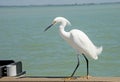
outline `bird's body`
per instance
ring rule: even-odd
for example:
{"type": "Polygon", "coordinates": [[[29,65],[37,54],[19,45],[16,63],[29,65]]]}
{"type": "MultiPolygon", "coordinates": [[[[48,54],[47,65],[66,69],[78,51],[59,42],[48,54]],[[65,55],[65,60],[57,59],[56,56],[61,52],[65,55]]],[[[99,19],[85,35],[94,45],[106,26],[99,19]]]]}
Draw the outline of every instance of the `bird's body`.
{"type": "MultiPolygon", "coordinates": [[[[65,26],[70,24],[70,22],[68,20],[63,17],[56,17],[53,22],[49,27],[45,29],[45,31],[53,25],[57,23],[60,23],[59,30],[61,37],[68,43],[76,50],[78,54],[82,54],[85,58],[87,63],[87,76],[88,74],[88,61],[86,56],[88,56],[94,59],[98,59],[98,55],[102,52],[102,47],[96,47],[84,32],[77,29],[72,29],[71,31],[67,32],[66,32],[64,28],[67,27],[65,26]]],[[[73,76],[75,72],[79,65],[79,58],[77,55],[78,59],[78,63],[77,66],[74,71],[72,75],[70,76],[73,76]]]]}
{"type": "Polygon", "coordinates": [[[101,53],[102,49],[102,47],[98,48],[94,45],[85,33],[77,29],[72,29],[72,30],[68,32],[67,33],[64,29],[67,24],[67,21],[65,25],[64,23],[64,27],[62,23],[61,26],[59,28],[60,34],[62,38],[66,41],[68,42],[66,43],[68,43],[76,50],[78,54],[84,54],[94,59],[98,59],[98,55],[101,53]]]}

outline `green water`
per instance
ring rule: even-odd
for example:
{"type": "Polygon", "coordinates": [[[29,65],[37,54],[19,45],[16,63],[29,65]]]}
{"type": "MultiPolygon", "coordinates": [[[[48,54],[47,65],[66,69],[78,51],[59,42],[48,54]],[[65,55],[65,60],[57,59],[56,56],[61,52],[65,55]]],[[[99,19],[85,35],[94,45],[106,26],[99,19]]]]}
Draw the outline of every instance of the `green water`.
{"type": "MultiPolygon", "coordinates": [[[[98,46],[102,45],[103,47],[103,51],[98,60],[94,60],[90,59],[90,74],[94,76],[120,76],[120,22],[120,4],[114,4],[110,5],[102,5],[80,6],[64,6],[42,7],[0,7],[0,59],[13,59],[17,61],[22,61],[23,63],[23,69],[27,71],[27,75],[38,76],[70,76],[73,71],[76,65],[77,61],[76,57],[76,53],[59,35],[57,25],[50,29],[46,32],[43,32],[45,28],[49,25],[56,16],[63,16],[65,17],[71,22],[72,26],[68,27],[66,27],[66,31],[69,31],[71,29],[76,28],[81,30],[85,32],[96,45],[98,46]]],[[[79,76],[86,75],[86,64],[84,59],[81,54],[80,59],[80,66],[75,75],[79,76]]]]}

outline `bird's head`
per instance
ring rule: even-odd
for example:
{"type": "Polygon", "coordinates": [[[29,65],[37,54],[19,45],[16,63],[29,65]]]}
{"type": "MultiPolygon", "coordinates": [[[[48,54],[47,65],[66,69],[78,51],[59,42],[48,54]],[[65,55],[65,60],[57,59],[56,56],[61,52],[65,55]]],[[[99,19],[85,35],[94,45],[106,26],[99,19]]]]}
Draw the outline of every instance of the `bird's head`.
{"type": "Polygon", "coordinates": [[[57,17],[53,20],[52,24],[47,27],[44,31],[47,31],[49,28],[58,23],[60,23],[64,25],[71,25],[71,24],[66,18],[62,17],[57,17]]]}

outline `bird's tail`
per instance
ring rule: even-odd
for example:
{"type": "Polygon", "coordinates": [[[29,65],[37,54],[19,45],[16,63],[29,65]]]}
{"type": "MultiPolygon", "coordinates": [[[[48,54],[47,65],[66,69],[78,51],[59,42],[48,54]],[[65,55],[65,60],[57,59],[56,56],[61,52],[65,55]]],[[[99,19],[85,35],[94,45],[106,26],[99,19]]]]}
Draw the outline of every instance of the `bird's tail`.
{"type": "Polygon", "coordinates": [[[97,50],[97,55],[100,55],[103,49],[102,45],[101,47],[98,47],[97,50]]]}

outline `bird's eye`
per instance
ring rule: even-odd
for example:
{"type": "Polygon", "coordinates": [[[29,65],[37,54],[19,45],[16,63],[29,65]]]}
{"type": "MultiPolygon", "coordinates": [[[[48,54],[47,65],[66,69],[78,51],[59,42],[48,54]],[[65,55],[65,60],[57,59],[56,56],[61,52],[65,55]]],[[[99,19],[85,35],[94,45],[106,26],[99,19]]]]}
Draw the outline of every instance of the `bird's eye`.
{"type": "Polygon", "coordinates": [[[55,24],[57,22],[55,21],[54,20],[52,24],[55,24]]]}

